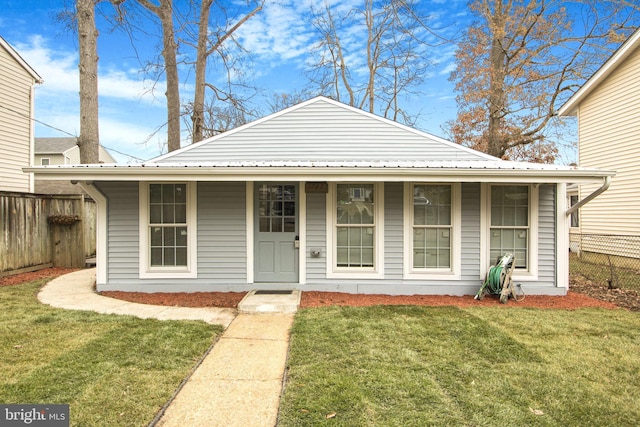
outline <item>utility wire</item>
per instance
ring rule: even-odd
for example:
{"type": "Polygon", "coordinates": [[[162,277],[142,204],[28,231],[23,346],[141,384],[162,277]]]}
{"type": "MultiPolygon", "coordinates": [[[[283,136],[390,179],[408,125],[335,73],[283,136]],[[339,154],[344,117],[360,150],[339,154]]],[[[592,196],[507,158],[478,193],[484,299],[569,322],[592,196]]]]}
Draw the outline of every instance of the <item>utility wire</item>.
{"type": "MultiPolygon", "coordinates": [[[[9,107],[0,104],[0,107],[13,113],[33,121],[38,123],[44,126],[52,129],[75,138],[79,137],[64,130],[48,124],[23,113],[15,110],[9,107]]],[[[117,150],[113,148],[108,147],[102,144],[99,144],[104,148],[110,151],[141,161],[145,161],[146,160],[137,157],[117,150]]],[[[159,130],[155,130],[152,136],[159,130]]]]}

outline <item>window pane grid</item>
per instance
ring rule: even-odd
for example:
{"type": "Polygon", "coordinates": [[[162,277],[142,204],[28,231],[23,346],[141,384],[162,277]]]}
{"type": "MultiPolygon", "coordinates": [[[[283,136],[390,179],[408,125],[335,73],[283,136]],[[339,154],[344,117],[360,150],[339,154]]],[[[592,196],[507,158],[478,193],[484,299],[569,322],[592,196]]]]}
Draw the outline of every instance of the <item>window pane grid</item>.
{"type": "Polygon", "coordinates": [[[413,267],[426,269],[451,268],[452,194],[452,185],[413,185],[413,267]]]}
{"type": "Polygon", "coordinates": [[[529,227],[529,186],[506,186],[492,186],[491,195],[490,262],[494,262],[507,253],[512,253],[516,258],[516,268],[528,269],[529,227]]]}
{"type": "Polygon", "coordinates": [[[375,241],[375,232],[376,222],[375,215],[374,184],[357,184],[336,184],[336,267],[370,268],[374,267],[375,241]]]}
{"type": "Polygon", "coordinates": [[[374,241],[373,237],[374,231],[374,227],[346,226],[339,226],[337,229],[337,267],[373,267],[374,241]]]}
{"type": "Polygon", "coordinates": [[[150,263],[151,267],[168,266],[187,266],[187,239],[188,235],[186,213],[186,184],[149,184],[149,213],[150,263]]]}
{"type": "Polygon", "coordinates": [[[296,232],[296,189],[295,185],[284,185],[262,184],[258,190],[259,198],[259,232],[296,232]]]}

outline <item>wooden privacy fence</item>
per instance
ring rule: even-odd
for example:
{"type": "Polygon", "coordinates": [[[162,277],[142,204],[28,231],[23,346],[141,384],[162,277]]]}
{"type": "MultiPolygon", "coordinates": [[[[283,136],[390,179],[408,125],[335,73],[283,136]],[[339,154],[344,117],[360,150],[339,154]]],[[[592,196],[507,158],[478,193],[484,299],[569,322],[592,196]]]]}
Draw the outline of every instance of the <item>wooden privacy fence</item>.
{"type": "Polygon", "coordinates": [[[64,267],[84,267],[86,258],[95,254],[96,216],[96,209],[94,201],[82,195],[41,195],[0,192],[0,277],[9,273],[33,270],[47,266],[64,267]]]}

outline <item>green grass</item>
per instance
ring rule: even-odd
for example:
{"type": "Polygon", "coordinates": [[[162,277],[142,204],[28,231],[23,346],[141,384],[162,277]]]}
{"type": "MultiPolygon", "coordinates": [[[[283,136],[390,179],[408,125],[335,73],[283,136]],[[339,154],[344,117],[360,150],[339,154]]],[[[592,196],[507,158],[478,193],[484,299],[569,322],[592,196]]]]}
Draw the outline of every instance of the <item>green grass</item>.
{"type": "Polygon", "coordinates": [[[573,311],[508,308],[401,307],[379,306],[366,308],[335,307],[303,310],[298,313],[293,327],[287,382],[280,410],[279,426],[471,426],[572,426],[598,425],[636,426],[640,417],[640,314],[626,311],[586,309],[573,311]]]}
{"type": "Polygon", "coordinates": [[[20,285],[0,288],[0,390],[0,403],[57,403],[70,405],[71,426],[145,426],[151,421],[221,332],[222,328],[200,322],[143,320],[128,316],[102,315],[90,312],[61,310],[40,304],[36,296],[45,279],[20,285]]]}

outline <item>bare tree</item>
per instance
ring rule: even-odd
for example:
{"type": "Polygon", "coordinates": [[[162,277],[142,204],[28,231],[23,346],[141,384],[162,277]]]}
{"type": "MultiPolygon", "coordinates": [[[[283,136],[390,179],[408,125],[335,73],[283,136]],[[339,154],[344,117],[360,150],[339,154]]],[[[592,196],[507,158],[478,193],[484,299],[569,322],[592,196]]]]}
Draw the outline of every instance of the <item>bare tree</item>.
{"type": "Polygon", "coordinates": [[[270,100],[267,101],[269,107],[269,111],[272,113],[278,112],[285,109],[305,101],[313,97],[314,95],[312,92],[306,89],[295,91],[292,93],[275,93],[270,100]]]}
{"type": "Polygon", "coordinates": [[[457,67],[450,79],[456,84],[458,111],[457,119],[449,124],[450,133],[455,141],[498,157],[545,162],[553,162],[557,154],[555,142],[546,137],[549,126],[560,124],[555,117],[556,110],[596,68],[610,52],[611,43],[634,15],[618,1],[608,2],[592,0],[577,2],[569,9],[564,1],[548,0],[474,0],[470,6],[478,20],[467,31],[459,45],[456,55],[457,67]]]}
{"type": "Polygon", "coordinates": [[[173,8],[172,0],[158,0],[159,4],[156,5],[149,0],[137,0],[141,5],[157,16],[160,21],[162,30],[162,55],[164,62],[164,72],[166,80],[167,118],[167,148],[169,152],[176,150],[180,148],[180,102],[179,81],[177,59],[177,44],[174,31],[173,8]]]}
{"type": "MultiPolygon", "coordinates": [[[[224,102],[229,102],[233,108],[240,110],[245,109],[235,96],[229,92],[222,90],[215,85],[206,81],[207,64],[210,56],[214,53],[219,53],[221,61],[226,62],[225,55],[220,52],[223,45],[227,40],[233,37],[234,32],[252,17],[262,10],[264,1],[257,2],[254,9],[250,11],[229,28],[215,35],[209,35],[209,17],[213,0],[202,0],[198,22],[198,28],[197,51],[195,67],[196,78],[194,100],[192,106],[192,142],[198,142],[204,138],[205,128],[205,92],[208,87],[217,100],[224,102]]],[[[227,73],[231,68],[226,66],[227,73]]],[[[210,109],[209,114],[216,110],[210,109]]],[[[242,111],[238,111],[241,116],[242,111]]]]}
{"type": "Polygon", "coordinates": [[[381,1],[365,0],[362,7],[344,10],[325,1],[322,9],[314,11],[313,24],[319,36],[314,52],[316,58],[308,73],[311,83],[323,94],[370,112],[378,112],[391,119],[410,123],[413,117],[402,107],[401,96],[410,95],[424,81],[429,63],[427,59],[428,42],[435,43],[443,42],[426,25],[428,18],[420,11],[419,2],[404,0],[381,1]]]}
{"type": "Polygon", "coordinates": [[[98,66],[97,43],[98,32],[95,23],[95,0],[76,0],[76,16],[78,28],[79,50],[79,81],[80,103],[80,134],[78,138],[78,144],[80,151],[80,161],[84,164],[99,163],[99,126],[98,103],[98,66]]]}

